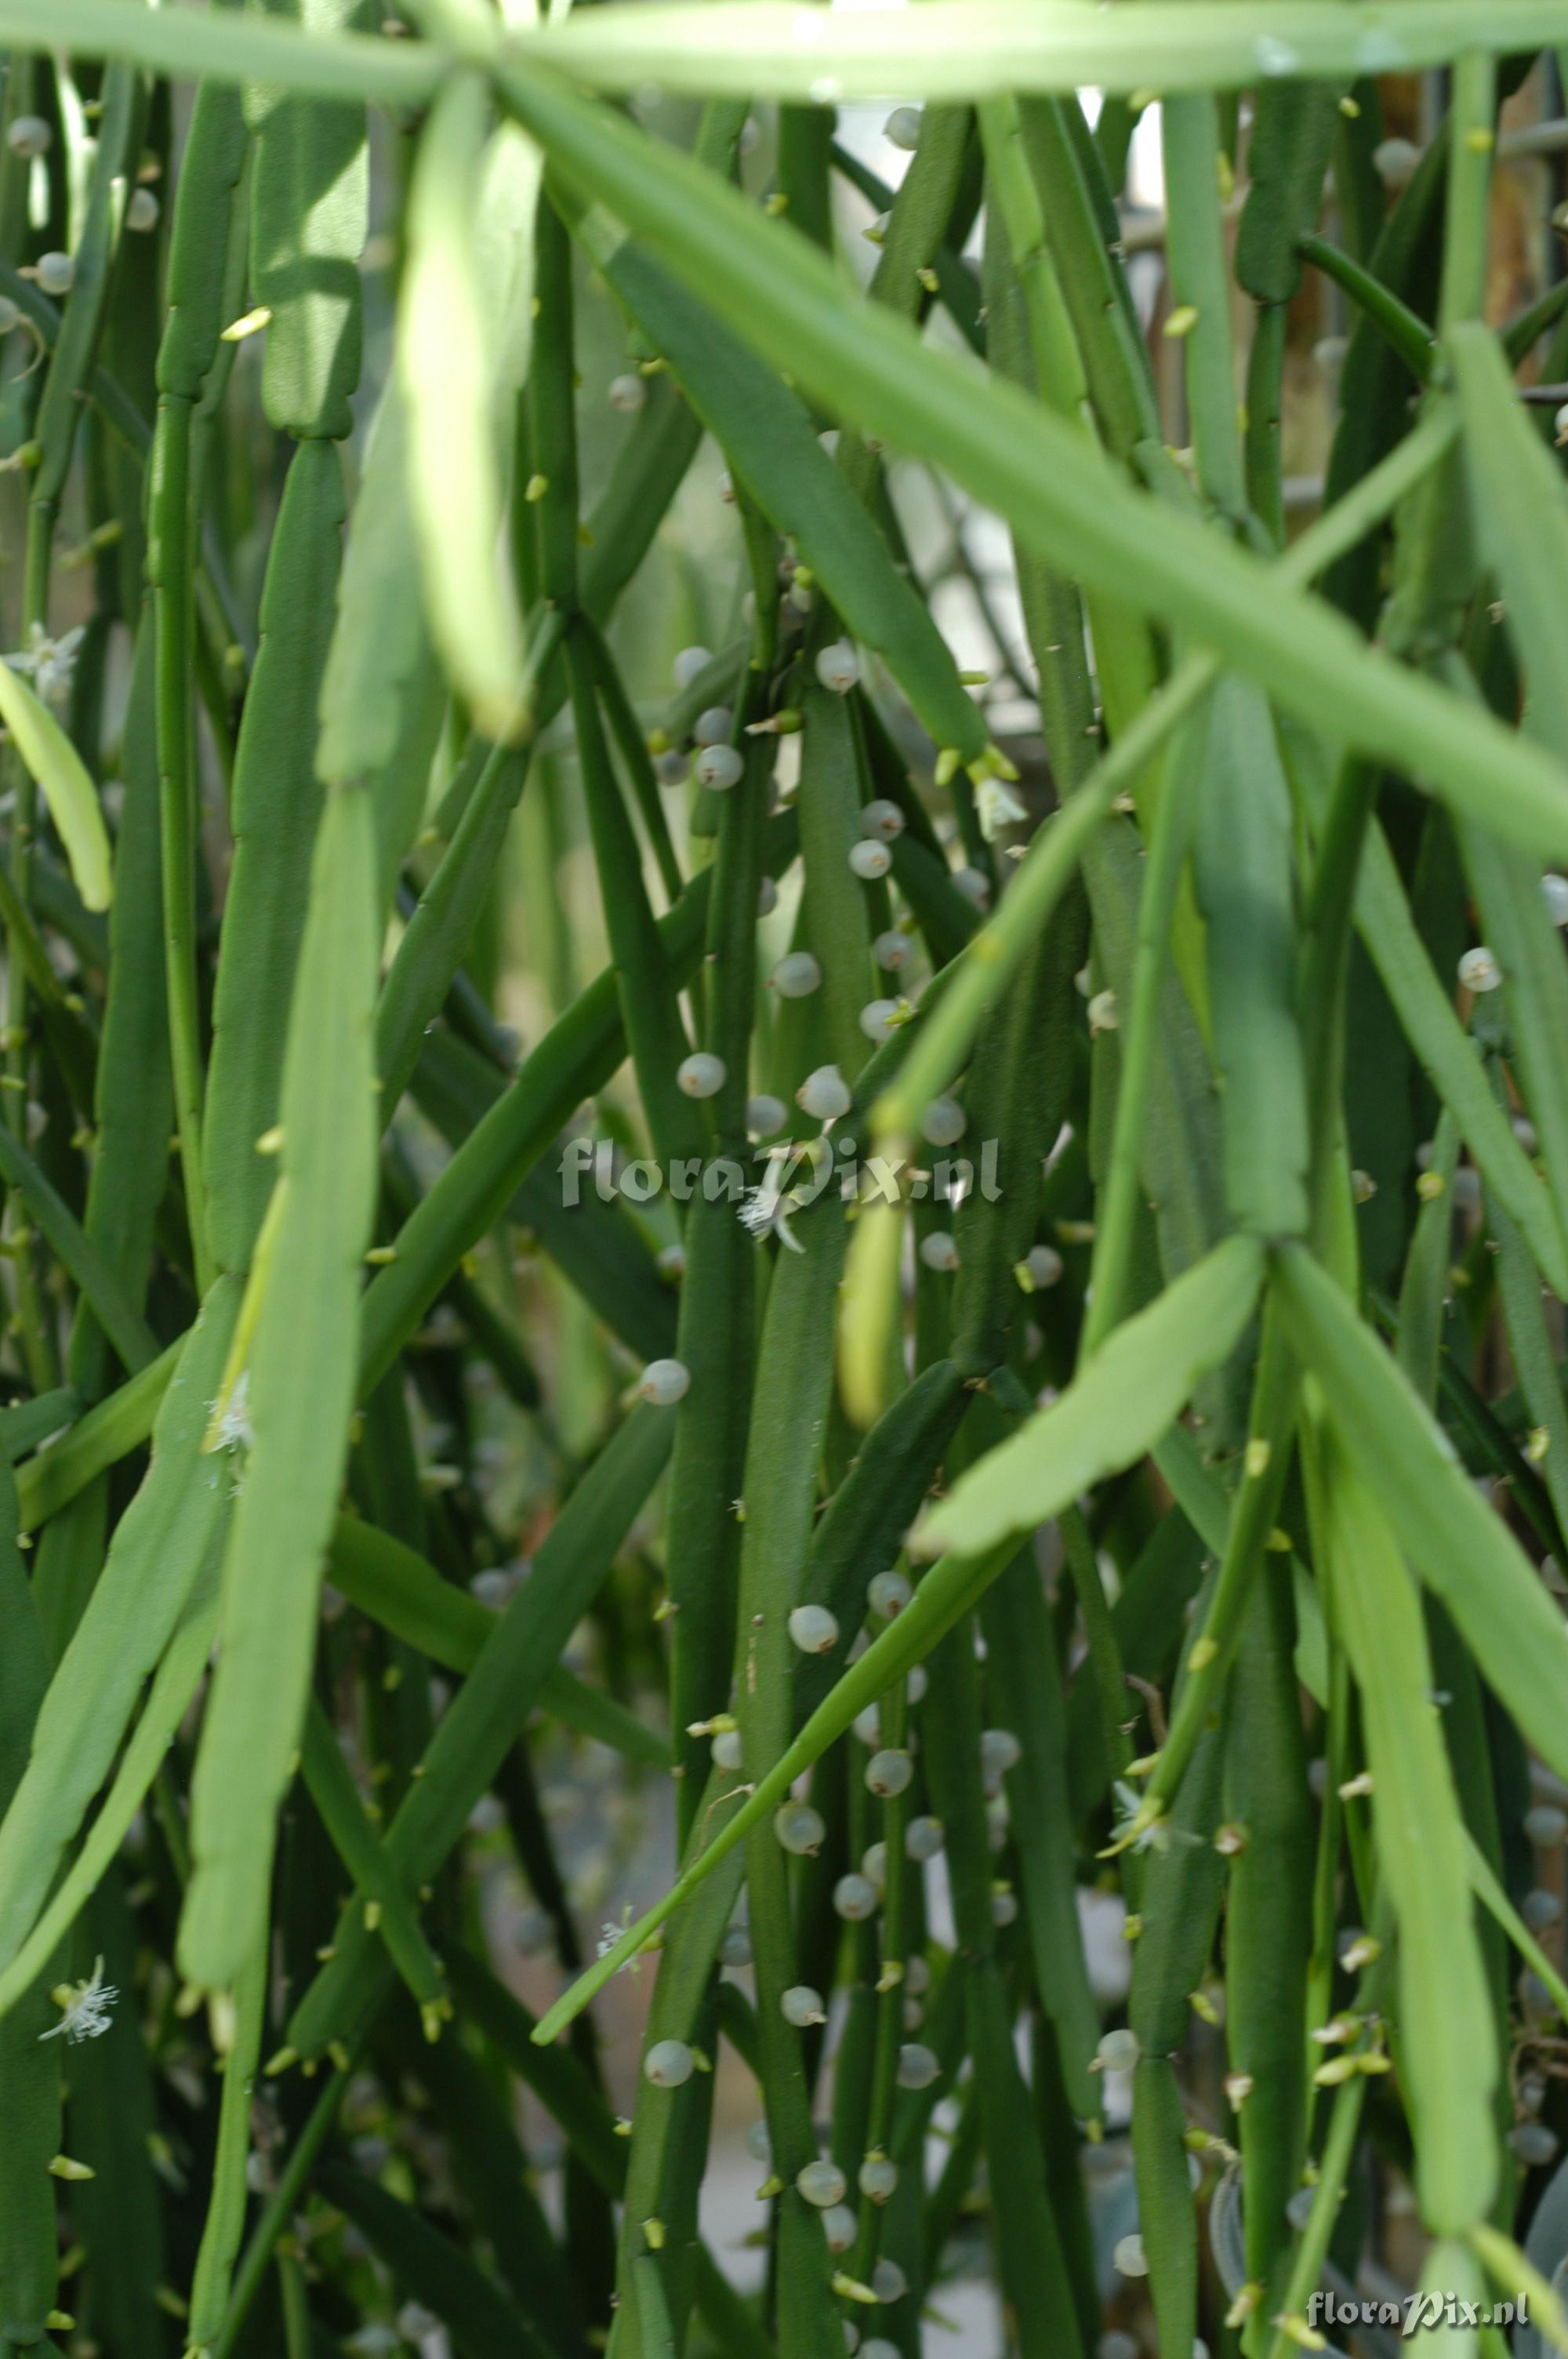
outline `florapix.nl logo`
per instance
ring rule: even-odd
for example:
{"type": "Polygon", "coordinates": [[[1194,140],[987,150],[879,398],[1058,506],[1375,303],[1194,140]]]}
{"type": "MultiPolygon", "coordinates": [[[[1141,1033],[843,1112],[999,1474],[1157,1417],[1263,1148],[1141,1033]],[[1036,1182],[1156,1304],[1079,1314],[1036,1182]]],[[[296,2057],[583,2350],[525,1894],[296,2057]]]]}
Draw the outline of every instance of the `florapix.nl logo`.
{"type": "Polygon", "coordinates": [[[701,1200],[732,1204],[746,1227],[759,1236],[772,1232],[791,1245],[790,1218],[832,1191],[859,1205],[928,1201],[957,1206],[976,1191],[987,1203],[999,1201],[1002,1193],[998,1140],[980,1141],[975,1157],[941,1154],[927,1163],[914,1163],[896,1152],[860,1152],[857,1139],[846,1133],[756,1146],[745,1160],[730,1154],[659,1160],[631,1157],[611,1139],[577,1135],[565,1141],[557,1168],[565,1209],[574,1208],[589,1190],[601,1201],[642,1205],[666,1192],[680,1204],[701,1200]]]}

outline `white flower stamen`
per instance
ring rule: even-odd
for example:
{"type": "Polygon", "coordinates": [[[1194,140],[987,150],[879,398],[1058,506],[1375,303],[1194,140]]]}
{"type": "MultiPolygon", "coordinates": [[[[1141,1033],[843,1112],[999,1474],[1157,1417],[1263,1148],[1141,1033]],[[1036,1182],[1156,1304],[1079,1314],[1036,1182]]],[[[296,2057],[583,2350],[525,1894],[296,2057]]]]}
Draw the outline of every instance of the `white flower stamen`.
{"type": "Polygon", "coordinates": [[[982,836],[991,842],[1005,828],[1026,820],[1026,808],[1000,777],[989,776],[979,780],[975,788],[976,811],[982,836]]]}
{"type": "Polygon", "coordinates": [[[85,625],[77,625],[56,639],[50,638],[37,621],[31,626],[27,649],[5,656],[4,660],[16,671],[30,674],[38,695],[47,705],[63,706],[70,694],[81,645],[85,636],[85,625]]]}
{"type": "Polygon", "coordinates": [[[806,1250],[790,1227],[790,1217],[802,1207],[803,1198],[795,1190],[779,1191],[771,1177],[761,1185],[748,1190],[738,1216],[750,1234],[760,1241],[773,1234],[787,1249],[799,1254],[806,1250]]]}
{"type": "Polygon", "coordinates": [[[248,1407],[249,1368],[242,1371],[232,1388],[218,1420],[218,1446],[224,1449],[243,1448],[248,1451],[254,1445],[254,1435],[248,1407]]]}
{"type": "MultiPolygon", "coordinates": [[[[601,1959],[609,1955],[616,1947],[633,1921],[631,1905],[627,1904],[623,1908],[620,1921],[603,1920],[596,1947],[596,1955],[601,1959]]],[[[630,1974],[634,1980],[639,1973],[640,1958],[635,1954],[623,1962],[617,1972],[630,1974]]]]}
{"type": "Polygon", "coordinates": [[[1124,1847],[1130,1834],[1130,1848],[1136,1853],[1165,1848],[1169,1839],[1169,1831],[1158,1818],[1141,1827],[1141,1832],[1131,1835],[1131,1830],[1139,1822],[1142,1810],[1142,1796],[1126,1781],[1117,1780],[1112,1787],[1116,1808],[1113,1821],[1113,1840],[1124,1847]]]}
{"type": "Polygon", "coordinates": [[[57,1985],[51,1993],[52,2001],[62,2009],[61,2020],[38,2037],[48,2040],[63,2033],[71,2045],[100,2037],[112,2027],[112,2008],[119,1995],[116,1987],[103,1981],[104,1959],[97,1956],[91,1978],[73,1984],[57,1985]]]}

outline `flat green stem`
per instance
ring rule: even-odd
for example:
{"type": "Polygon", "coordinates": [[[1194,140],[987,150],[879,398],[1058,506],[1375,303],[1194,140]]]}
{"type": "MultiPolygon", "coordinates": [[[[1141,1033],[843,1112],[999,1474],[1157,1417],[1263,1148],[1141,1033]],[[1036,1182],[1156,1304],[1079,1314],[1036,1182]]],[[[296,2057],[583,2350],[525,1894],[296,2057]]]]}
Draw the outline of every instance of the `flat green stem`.
{"type": "Polygon", "coordinates": [[[1201,1632],[1187,1655],[1187,1675],[1166,1736],[1144,1790],[1143,1812],[1150,1821],[1170,1809],[1198,1738],[1217,1708],[1240,1633],[1246,1602],[1275,1525],[1289,1464],[1300,1389],[1299,1373],[1286,1346],[1271,1300],[1265,1301],[1258,1365],[1249,1416],[1247,1465],[1233,1500],[1226,1547],[1201,1632]]]}
{"type": "MultiPolygon", "coordinates": [[[[1353,2158],[1368,2083],[1366,2076],[1358,2073],[1342,2084],[1336,2094],[1308,2219],[1292,2265],[1281,2305],[1282,2315],[1294,2321],[1304,2320],[1308,2301],[1316,2290],[1339,2213],[1353,2158]]],[[[1388,1955],[1375,1959],[1362,1975],[1355,2004],[1357,2013],[1371,2013],[1382,1999],[1388,1978],[1388,1955]]],[[[1268,2359],[1286,2359],[1302,2345],[1279,2324],[1268,2350],[1268,2359]]],[[[1375,1922],[1386,1950],[1391,1940],[1392,1917],[1386,1900],[1379,1897],[1375,1922]]]]}
{"type": "Polygon", "coordinates": [[[1471,49],[1461,56],[1454,67],[1449,120],[1448,185],[1444,218],[1444,246],[1439,311],[1439,332],[1444,334],[1458,321],[1480,317],[1485,300],[1490,247],[1490,198],[1492,161],[1496,145],[1497,74],[1495,59],[1487,52],[1471,49]]]}
{"type": "Polygon", "coordinates": [[[201,1147],[203,1082],[196,956],[195,783],[190,699],[192,610],[189,557],[192,529],[190,467],[191,402],[177,395],[161,397],[154,445],[149,514],[149,558],[157,644],[157,737],[160,800],[160,842],[170,1049],[182,1181],[200,1297],[205,1297],[215,1271],[208,1237],[201,1147]]]}
{"type": "Polygon", "coordinates": [[[265,2280],[276,2244],[299,2203],[315,2162],[334,2125],[351,2076],[350,2068],[334,2070],[299,2134],[263,2211],[236,2272],[222,2332],[211,2348],[210,2359],[233,2359],[247,2318],[265,2280]]]}
{"type": "Polygon", "coordinates": [[[1119,1319],[1127,1296],[1141,1179],[1142,1156],[1150,1095],[1161,1038],[1160,1002],[1170,959],[1172,929],[1195,815],[1195,796],[1184,765],[1172,761],[1156,804],[1139,904],[1138,938],[1107,1175],[1097,1212],[1090,1284],[1077,1360],[1082,1366],[1119,1319]]]}
{"type": "Polygon", "coordinates": [[[1168,204],[1167,255],[1174,309],[1170,321],[1185,329],[1181,337],[1189,418],[1199,484],[1219,514],[1237,526],[1246,519],[1247,501],[1230,315],[1229,285],[1220,212],[1218,115],[1214,97],[1196,93],[1168,97],[1161,113],[1168,204]]]}

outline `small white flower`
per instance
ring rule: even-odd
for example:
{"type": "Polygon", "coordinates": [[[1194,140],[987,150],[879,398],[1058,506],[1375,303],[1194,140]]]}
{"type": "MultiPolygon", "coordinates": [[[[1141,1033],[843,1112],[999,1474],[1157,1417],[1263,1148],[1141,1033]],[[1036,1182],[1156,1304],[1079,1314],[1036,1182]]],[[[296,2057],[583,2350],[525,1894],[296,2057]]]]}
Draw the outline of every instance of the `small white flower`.
{"type": "Polygon", "coordinates": [[[1024,805],[1001,778],[991,776],[980,779],[975,789],[976,810],[982,835],[991,842],[1004,829],[1026,820],[1027,814],[1024,805]]]}
{"type": "MultiPolygon", "coordinates": [[[[1119,1779],[1112,1785],[1116,1809],[1113,1822],[1113,1838],[1119,1844],[1123,1843],[1139,1819],[1142,1806],[1142,1798],[1133,1787],[1119,1779]]],[[[1136,1853],[1165,1848],[1169,1834],[1162,1821],[1155,1820],[1131,1839],[1130,1847],[1136,1853]]]]}
{"type": "Polygon", "coordinates": [[[748,1190],[738,1216],[750,1234],[760,1241],[773,1233],[786,1248],[800,1254],[806,1250],[789,1226],[791,1215],[801,1208],[803,1200],[795,1190],[780,1190],[776,1172],[772,1170],[761,1185],[748,1190]]]}
{"type": "MultiPolygon", "coordinates": [[[[596,1948],[596,1955],[601,1959],[609,1955],[616,1947],[633,1922],[632,1906],[628,1903],[623,1908],[620,1921],[606,1920],[602,1922],[596,1948]]],[[[636,1978],[639,1971],[640,1958],[633,1954],[617,1971],[636,1978]]]]}
{"type": "Polygon", "coordinates": [[[248,1451],[254,1444],[254,1435],[248,1407],[249,1368],[241,1372],[225,1404],[218,1423],[218,1445],[225,1449],[243,1448],[248,1451]]]}
{"type": "Polygon", "coordinates": [[[92,1978],[73,1984],[59,1984],[50,1993],[54,2003],[62,2009],[60,2021],[38,2037],[47,2039],[64,2034],[71,2045],[99,2037],[111,2028],[111,2010],[119,1995],[116,1987],[103,1982],[103,1957],[96,1957],[92,1978]]]}
{"type": "Polygon", "coordinates": [[[36,621],[31,626],[27,649],[5,656],[4,659],[14,670],[31,675],[38,695],[47,704],[61,706],[69,697],[80,648],[85,635],[85,625],[77,625],[58,639],[51,639],[36,621]]]}
{"type": "Polygon", "coordinates": [[[440,2321],[435,2313],[416,2301],[405,2302],[396,2314],[395,2323],[399,2332],[406,2342],[421,2344],[442,2331],[440,2321]]]}

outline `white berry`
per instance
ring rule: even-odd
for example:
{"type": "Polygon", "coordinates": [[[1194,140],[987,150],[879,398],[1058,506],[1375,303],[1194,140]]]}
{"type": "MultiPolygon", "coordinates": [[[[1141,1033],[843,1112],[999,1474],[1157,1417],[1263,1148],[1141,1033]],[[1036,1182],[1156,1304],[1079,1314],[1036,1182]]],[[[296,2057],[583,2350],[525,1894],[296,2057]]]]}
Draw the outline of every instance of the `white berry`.
{"type": "Polygon", "coordinates": [[[737,749],[727,744],[704,745],[693,765],[694,774],[699,785],[716,792],[728,792],[740,782],[744,771],[744,759],[737,749]]]}
{"type": "Polygon", "coordinates": [[[20,158],[30,160],[46,153],[52,143],[52,126],[44,117],[35,114],[18,115],[9,126],[6,135],[6,143],[11,152],[20,158]]]}
{"type": "Polygon", "coordinates": [[[1137,2037],[1130,2028],[1123,2027],[1108,2031],[1101,2038],[1097,2049],[1097,2060],[1101,2069],[1111,2071],[1124,2072],[1131,2071],[1140,2059],[1141,2048],[1137,2037]]]}
{"type": "Polygon", "coordinates": [[[1458,979],[1463,986],[1478,995],[1490,992],[1499,987],[1502,981],[1501,968],[1492,951],[1483,945],[1466,951],[1458,962],[1458,979]]]}
{"type": "Polygon", "coordinates": [[[823,2213],[823,2225],[829,2251],[836,2256],[850,2250],[857,2239],[858,2224],[855,2213],[845,2204],[829,2206],[823,2213]]]}
{"type": "Polygon", "coordinates": [[[708,1052],[699,1051],[687,1057],[677,1068],[676,1080],[683,1093],[698,1100],[712,1098],[723,1086],[728,1074],[723,1060],[708,1052]]]}
{"type": "Polygon", "coordinates": [[[821,2158],[804,2166],[796,2177],[795,2186],[806,2201],[822,2210],[829,2209],[842,2202],[847,2185],[843,2173],[830,2161],[821,2158]]]}
{"type": "Polygon", "coordinates": [[[808,995],[819,988],[822,981],[822,970],[816,957],[808,951],[792,951],[778,959],[769,980],[781,997],[793,999],[808,995]]]}
{"type": "Polygon", "coordinates": [[[833,1890],[833,1904],[838,1914],[849,1921],[863,1921],[874,1913],[878,1904],[878,1891],[870,1878],[857,1872],[851,1872],[838,1878],[833,1890]]]}
{"type": "Polygon", "coordinates": [[[878,2262],[873,2269],[871,2283],[879,2301],[885,2304],[893,2302],[903,2298],[907,2289],[907,2278],[897,2262],[885,2258],[878,2262]]]}
{"type": "Polygon", "coordinates": [[[752,1945],[748,1927],[743,1924],[735,1924],[728,1928],[720,1942],[719,1954],[721,1964],[731,1969],[740,1969],[752,1963],[752,1945]]]}
{"type": "Polygon", "coordinates": [[[922,2090],[931,2085],[938,2076],[940,2070],[939,2060],[932,2049],[922,2043],[910,2042],[901,2045],[896,2076],[899,2086],[907,2090],[922,2090]]]}
{"type": "Polygon", "coordinates": [[[829,1610],[818,1604],[806,1603],[793,1609],[788,1618],[789,1634],[793,1643],[801,1653],[822,1655],[831,1652],[838,1642],[839,1627],[837,1618],[829,1610]]]}
{"type": "Polygon", "coordinates": [[[643,2060],[643,2076],[654,2087],[672,2089],[682,2085],[690,2078],[695,2068],[694,2051],[687,2043],[673,2038],[654,2043],[643,2060]]]}
{"type": "Polygon", "coordinates": [[[690,1387],[690,1371],[681,1361],[672,1357],[658,1359],[646,1364],[637,1388],[639,1397],[656,1407],[668,1407],[679,1403],[690,1387]]]}
{"type": "Polygon", "coordinates": [[[815,1069],[796,1093],[796,1105],[810,1117],[824,1121],[837,1119],[849,1113],[852,1101],[850,1090],[835,1064],[815,1069]]]}
{"type": "Polygon", "coordinates": [[[1371,158],[1374,168],[1388,189],[1403,188],[1412,177],[1421,160],[1421,151],[1408,139],[1390,137],[1380,142],[1373,150],[1371,158]]]}
{"type": "Polygon", "coordinates": [[[868,1791],[882,1799],[892,1799],[906,1790],[913,1778],[913,1762],[908,1751],[889,1748],[876,1753],[868,1764],[864,1775],[868,1791]]]}
{"type": "Polygon", "coordinates": [[[1539,2122],[1527,2122],[1519,2125],[1509,2133],[1509,2143],[1515,2157],[1528,2167],[1540,2167],[1552,2160],[1558,2149],[1558,2139],[1551,2129],[1539,2122]]]}
{"type": "Polygon", "coordinates": [[[775,1834],[781,1845],[786,1852],[798,1856],[815,1855],[826,1836],[825,1823],[820,1814],[808,1804],[791,1802],[783,1805],[774,1819],[775,1834]]]}
{"type": "Polygon", "coordinates": [[[954,1145],[963,1136],[968,1126],[967,1114],[958,1102],[949,1097],[940,1097],[929,1103],[921,1120],[921,1134],[927,1143],[941,1147],[954,1145]]]}
{"type": "Polygon", "coordinates": [[[1022,1266],[1033,1289],[1046,1289],[1058,1283],[1064,1273],[1064,1263],[1061,1255],[1047,1245],[1035,1245],[1025,1256],[1022,1266]]]}
{"type": "Polygon", "coordinates": [[[867,1596],[870,1609],[873,1614],[892,1619],[910,1603],[913,1592],[907,1578],[895,1569],[875,1574],[868,1584],[867,1596]]]}
{"type": "Polygon", "coordinates": [[[847,640],[838,640],[820,650],[816,660],[816,678],[823,688],[840,695],[846,695],[856,686],[859,677],[859,667],[854,647],[847,640]]]}

